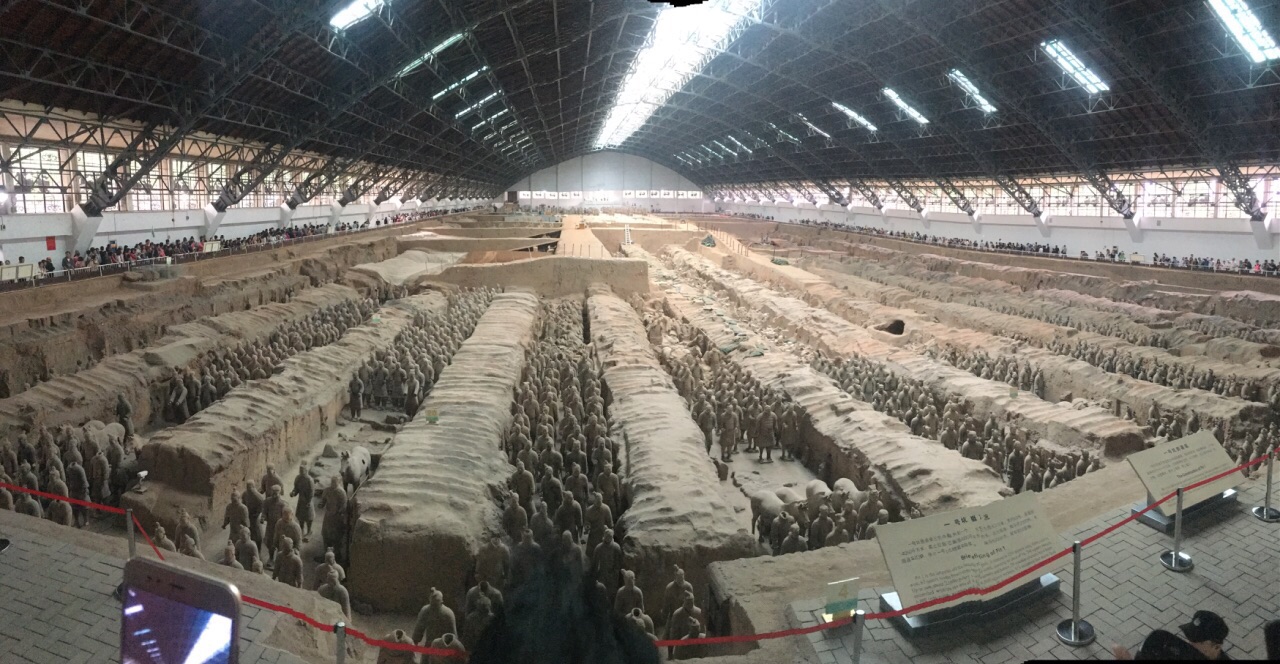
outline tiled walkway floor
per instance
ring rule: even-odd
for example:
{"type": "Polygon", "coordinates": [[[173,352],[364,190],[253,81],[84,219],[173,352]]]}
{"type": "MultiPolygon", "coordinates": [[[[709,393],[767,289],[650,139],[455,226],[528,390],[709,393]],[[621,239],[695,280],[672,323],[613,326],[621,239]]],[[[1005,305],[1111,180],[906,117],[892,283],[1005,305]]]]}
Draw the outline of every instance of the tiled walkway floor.
{"type": "MultiPolygon", "coordinates": [[[[65,542],[38,538],[25,531],[6,528],[2,535],[13,542],[0,556],[0,663],[74,664],[118,662],[121,605],[112,595],[123,574],[123,560],[65,542]]],[[[240,661],[245,664],[270,663],[304,664],[297,656],[261,644],[272,631],[279,615],[244,603],[242,610],[240,661]]]]}
{"type": "MultiPolygon", "coordinates": [[[[908,641],[886,621],[867,622],[861,662],[915,663],[950,662],[1001,664],[1035,658],[1060,659],[1111,659],[1110,646],[1117,643],[1135,650],[1149,631],[1159,628],[1175,632],[1198,609],[1212,610],[1224,618],[1230,629],[1225,651],[1235,659],[1260,659],[1265,656],[1261,628],[1266,621],[1280,619],[1280,524],[1266,524],[1254,518],[1248,510],[1262,501],[1263,488],[1259,482],[1246,484],[1237,504],[1220,506],[1184,523],[1184,548],[1192,557],[1196,568],[1184,575],[1164,569],[1156,557],[1171,546],[1172,539],[1138,523],[1128,524],[1084,550],[1081,601],[1083,616],[1099,634],[1094,645],[1070,649],[1055,638],[1055,626],[1071,616],[1071,558],[1066,556],[1054,571],[1062,579],[1061,594],[990,623],[908,641]]],[[[826,631],[809,635],[811,662],[850,664],[850,636],[826,631]]],[[[1073,531],[1062,533],[1064,547],[1128,516],[1129,508],[1111,512],[1073,531]]],[[[821,600],[790,604],[789,617],[796,626],[816,624],[821,600]]],[[[879,588],[861,592],[862,607],[870,613],[880,609],[876,593],[891,589],[879,588]]]]}

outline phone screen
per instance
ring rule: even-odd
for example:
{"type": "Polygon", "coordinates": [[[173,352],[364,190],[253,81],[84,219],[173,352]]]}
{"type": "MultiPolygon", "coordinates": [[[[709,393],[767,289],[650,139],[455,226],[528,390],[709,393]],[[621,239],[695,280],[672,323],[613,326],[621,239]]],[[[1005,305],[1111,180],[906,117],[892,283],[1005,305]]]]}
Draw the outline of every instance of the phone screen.
{"type": "Polygon", "coordinates": [[[149,592],[127,588],[123,609],[122,664],[228,664],[231,660],[233,622],[230,617],[184,604],[149,592]]]}

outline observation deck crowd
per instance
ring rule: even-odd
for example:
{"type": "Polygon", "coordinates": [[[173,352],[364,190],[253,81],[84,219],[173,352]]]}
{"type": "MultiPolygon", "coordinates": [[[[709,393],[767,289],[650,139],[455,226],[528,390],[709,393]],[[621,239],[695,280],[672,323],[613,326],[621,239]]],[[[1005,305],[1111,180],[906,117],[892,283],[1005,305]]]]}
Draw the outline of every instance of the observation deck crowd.
{"type": "MultiPolygon", "coordinates": [[[[1000,253],[1034,254],[1046,257],[1137,264],[1174,269],[1185,269],[1246,274],[1275,277],[1280,276],[1280,262],[1273,260],[1214,258],[1191,254],[1180,257],[1160,253],[1141,259],[1114,246],[1095,250],[1092,255],[1083,249],[1075,257],[1069,253],[1066,245],[997,241],[979,241],[930,235],[918,232],[896,231],[870,226],[850,225],[807,219],[800,219],[793,222],[785,221],[780,222],[828,228],[866,235],[945,247],[1000,253]]],[[[728,216],[777,222],[772,216],[749,213],[729,213],[728,216]]]]}

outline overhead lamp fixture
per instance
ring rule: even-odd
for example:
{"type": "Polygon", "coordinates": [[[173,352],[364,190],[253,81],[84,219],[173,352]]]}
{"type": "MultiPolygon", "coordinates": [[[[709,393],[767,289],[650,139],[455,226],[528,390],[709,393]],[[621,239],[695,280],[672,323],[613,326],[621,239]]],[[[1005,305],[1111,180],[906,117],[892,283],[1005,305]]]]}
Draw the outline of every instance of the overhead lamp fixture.
{"type": "Polygon", "coordinates": [[[634,59],[594,144],[595,150],[620,146],[714,57],[732,38],[735,28],[744,24],[761,4],[761,0],[709,0],[703,4],[677,8],[666,6],[657,17],[645,46],[634,59]]]}
{"type": "Polygon", "coordinates": [[[780,137],[799,145],[802,142],[797,138],[772,123],[766,123],[772,128],[779,133],[780,137]]]}
{"type": "Polygon", "coordinates": [[[355,0],[337,12],[330,20],[331,26],[338,30],[343,30],[370,16],[384,5],[384,0],[355,0]]]}
{"type": "Polygon", "coordinates": [[[437,100],[452,91],[472,80],[490,68],[485,65],[465,77],[433,95],[433,101],[437,100]]]}
{"type": "Polygon", "coordinates": [[[1101,80],[1099,76],[1083,64],[1077,56],[1058,39],[1042,42],[1041,47],[1063,70],[1067,74],[1090,94],[1097,94],[1109,90],[1109,86],[1101,80]]]}
{"type": "Polygon", "coordinates": [[[896,91],[886,87],[881,92],[896,105],[901,110],[918,123],[922,125],[928,124],[929,120],[919,112],[904,101],[896,91]]]}
{"type": "Polygon", "coordinates": [[[837,102],[832,102],[832,105],[839,110],[869,131],[875,132],[879,129],[866,118],[849,108],[837,102]]]}
{"type": "Polygon", "coordinates": [[[458,112],[455,116],[455,120],[458,119],[479,108],[493,99],[497,97],[497,93],[494,92],[472,105],[458,112]]]}
{"type": "Polygon", "coordinates": [[[827,138],[831,138],[830,134],[829,134],[818,127],[811,122],[802,114],[796,114],[799,119],[808,127],[815,132],[827,138]]]}
{"type": "Polygon", "coordinates": [[[411,62],[399,71],[396,76],[403,77],[414,71],[428,61],[453,44],[461,40],[465,35],[465,33],[457,33],[444,41],[421,56],[411,62]]]}
{"type": "Polygon", "coordinates": [[[734,142],[737,146],[749,154],[753,154],[753,151],[737,139],[731,135],[726,136],[730,141],[734,142]]]}
{"type": "Polygon", "coordinates": [[[977,87],[961,72],[957,69],[952,69],[947,74],[948,78],[958,85],[973,101],[984,113],[993,113],[997,110],[979,91],[977,87]]]}
{"type": "Polygon", "coordinates": [[[726,152],[727,152],[737,158],[738,154],[732,150],[726,147],[724,144],[717,140],[711,141],[717,146],[726,152]]]}
{"type": "Polygon", "coordinates": [[[497,130],[500,133],[505,131],[516,124],[516,120],[513,119],[503,126],[497,130]]]}
{"type": "Polygon", "coordinates": [[[1280,48],[1266,30],[1257,16],[1248,6],[1244,0],[1208,0],[1208,3],[1235,39],[1256,64],[1280,58],[1280,48]]]}

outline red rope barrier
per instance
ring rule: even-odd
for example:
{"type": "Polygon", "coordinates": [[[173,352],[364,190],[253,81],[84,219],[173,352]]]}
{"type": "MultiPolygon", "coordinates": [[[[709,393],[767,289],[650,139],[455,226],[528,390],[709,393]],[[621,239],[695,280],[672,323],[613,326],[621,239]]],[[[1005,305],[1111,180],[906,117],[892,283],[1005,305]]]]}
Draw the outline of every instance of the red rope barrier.
{"type": "MultiPolygon", "coordinates": [[[[1019,579],[1056,561],[1071,553],[1072,548],[1067,548],[993,585],[982,588],[971,588],[946,596],[922,602],[899,610],[866,614],[864,619],[877,620],[903,616],[969,596],[981,596],[995,592],[1019,579]]],[[[673,647],[735,643],[768,640],[808,634],[851,624],[851,617],[811,626],[750,635],[732,635],[691,639],[654,641],[656,647],[673,647]]],[[[373,638],[358,629],[347,627],[345,633],[373,647],[390,650],[411,652],[440,657],[461,658],[466,655],[459,650],[432,648],[413,644],[395,643],[373,638]]],[[[290,616],[324,632],[333,633],[335,628],[294,609],[248,596],[242,596],[242,600],[249,604],[290,616]]],[[[89,502],[0,482],[0,487],[53,500],[60,500],[88,508],[115,514],[126,514],[126,509],[89,502]]],[[[1176,497],[1176,490],[1082,541],[1082,547],[1093,543],[1136,519],[1141,515],[1176,497]]],[[[1270,455],[1265,455],[1183,488],[1184,493],[1262,463],[1270,455]]],[[[164,560],[164,556],[135,515],[131,515],[134,523],[160,560],[164,560]]]]}
{"type": "Polygon", "coordinates": [[[60,495],[37,490],[33,490],[11,484],[0,482],[0,487],[52,500],[56,500],[66,502],[88,508],[118,514],[124,514],[125,510],[121,508],[104,505],[60,495]]]}

